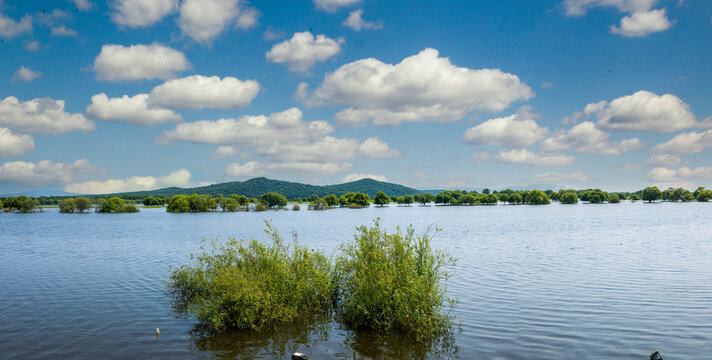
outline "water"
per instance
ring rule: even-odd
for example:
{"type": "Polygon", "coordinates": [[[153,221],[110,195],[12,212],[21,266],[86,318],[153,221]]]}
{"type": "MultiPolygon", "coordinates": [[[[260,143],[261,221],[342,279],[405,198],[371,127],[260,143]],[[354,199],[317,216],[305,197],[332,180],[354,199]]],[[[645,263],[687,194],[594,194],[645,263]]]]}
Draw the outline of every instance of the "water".
{"type": "Polygon", "coordinates": [[[709,359],[712,355],[712,203],[625,203],[616,205],[483,206],[469,207],[403,207],[247,213],[169,214],[163,209],[143,209],[139,214],[60,214],[54,210],[33,214],[0,214],[0,358],[154,358],[287,359],[290,353],[300,350],[314,359],[346,358],[581,359],[644,359],[658,347],[667,359],[709,359]],[[340,243],[353,237],[355,225],[369,224],[378,216],[387,228],[413,224],[420,233],[432,224],[444,229],[435,237],[434,246],[447,250],[459,259],[449,283],[449,295],[460,298],[455,314],[462,325],[454,337],[442,344],[416,344],[400,339],[352,332],[322,317],[267,333],[245,332],[210,333],[195,327],[195,320],[177,313],[164,289],[171,268],[189,261],[189,254],[199,252],[202,238],[225,240],[230,237],[266,239],[263,220],[268,219],[288,238],[296,230],[301,243],[333,253],[340,243]]]}

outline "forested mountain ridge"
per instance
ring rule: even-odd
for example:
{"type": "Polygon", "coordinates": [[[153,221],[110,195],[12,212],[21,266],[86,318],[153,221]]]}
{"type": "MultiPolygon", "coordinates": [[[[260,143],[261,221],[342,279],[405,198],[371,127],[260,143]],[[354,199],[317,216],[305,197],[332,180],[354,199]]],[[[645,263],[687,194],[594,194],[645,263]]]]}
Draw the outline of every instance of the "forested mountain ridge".
{"type": "Polygon", "coordinates": [[[349,192],[363,192],[372,197],[381,190],[390,196],[402,196],[410,194],[419,194],[421,191],[401,185],[366,178],[351,182],[341,184],[320,186],[258,177],[242,182],[230,182],[192,188],[178,188],[174,187],[148,191],[133,192],[107,195],[108,196],[118,196],[124,198],[140,198],[150,195],[171,196],[181,194],[204,194],[214,196],[221,194],[226,197],[232,194],[243,195],[249,197],[255,197],[270,192],[275,192],[283,195],[289,199],[300,197],[307,197],[313,194],[322,197],[331,194],[339,196],[349,192]]]}

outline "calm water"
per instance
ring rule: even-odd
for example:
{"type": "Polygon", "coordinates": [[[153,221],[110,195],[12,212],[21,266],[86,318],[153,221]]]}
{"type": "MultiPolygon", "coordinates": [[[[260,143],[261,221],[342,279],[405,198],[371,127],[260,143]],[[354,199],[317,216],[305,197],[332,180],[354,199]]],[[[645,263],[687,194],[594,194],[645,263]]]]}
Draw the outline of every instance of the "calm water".
{"type": "Polygon", "coordinates": [[[55,210],[34,214],[0,214],[0,358],[14,359],[45,358],[252,358],[287,359],[290,352],[303,351],[312,359],[349,358],[576,359],[645,359],[652,350],[660,348],[666,359],[712,359],[712,203],[638,204],[465,207],[402,207],[291,212],[184,214],[169,214],[163,209],[144,209],[138,214],[59,214],[55,210]],[[442,227],[433,244],[459,257],[449,285],[449,294],[461,300],[455,312],[462,329],[446,344],[420,344],[348,331],[322,318],[269,333],[208,333],[195,328],[195,320],[178,315],[164,289],[171,268],[189,261],[189,254],[199,251],[202,237],[224,240],[231,236],[264,239],[264,219],[270,219],[285,236],[297,231],[301,243],[333,252],[340,243],[351,238],[357,225],[369,224],[378,216],[386,227],[413,224],[421,232],[430,224],[442,227]],[[155,328],[161,328],[160,338],[155,337],[155,328]]]}

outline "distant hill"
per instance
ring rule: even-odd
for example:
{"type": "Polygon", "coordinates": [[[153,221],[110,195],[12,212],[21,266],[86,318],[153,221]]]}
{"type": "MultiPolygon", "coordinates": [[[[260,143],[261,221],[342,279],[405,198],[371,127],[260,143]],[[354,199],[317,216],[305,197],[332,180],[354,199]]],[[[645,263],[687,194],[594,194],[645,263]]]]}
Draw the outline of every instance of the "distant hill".
{"type": "Polygon", "coordinates": [[[259,177],[242,182],[231,182],[192,188],[178,188],[174,187],[149,191],[132,192],[128,193],[112,194],[106,196],[120,196],[126,198],[140,198],[151,195],[172,196],[180,194],[205,194],[215,196],[219,194],[226,196],[233,194],[255,197],[270,192],[280,193],[290,199],[298,197],[307,197],[313,194],[321,197],[331,194],[339,196],[349,192],[363,192],[372,197],[378,192],[382,191],[390,196],[401,196],[411,194],[419,194],[421,191],[401,185],[369,179],[365,179],[341,184],[320,186],[279,180],[274,180],[263,177],[259,177]]]}

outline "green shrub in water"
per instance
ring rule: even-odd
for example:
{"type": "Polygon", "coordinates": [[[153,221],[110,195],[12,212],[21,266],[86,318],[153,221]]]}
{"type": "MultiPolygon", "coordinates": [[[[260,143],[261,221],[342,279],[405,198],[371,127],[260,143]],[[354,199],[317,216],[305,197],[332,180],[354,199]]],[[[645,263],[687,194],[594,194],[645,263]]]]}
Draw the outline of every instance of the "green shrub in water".
{"type": "Polygon", "coordinates": [[[357,329],[365,329],[387,334],[392,333],[402,333],[419,341],[445,334],[452,328],[453,318],[444,308],[451,309],[457,301],[447,297],[444,282],[449,276],[445,267],[455,261],[441,252],[430,247],[430,235],[415,236],[413,228],[409,226],[404,235],[399,228],[395,233],[389,234],[381,228],[378,219],[373,227],[359,226],[354,241],[342,247],[343,254],[336,262],[336,279],[339,289],[338,313],[347,326],[357,329]]]}
{"type": "Polygon", "coordinates": [[[330,260],[323,253],[299,246],[295,238],[294,245],[286,245],[276,230],[267,222],[267,231],[272,243],[264,244],[255,240],[243,241],[232,239],[223,245],[212,243],[212,249],[194,257],[195,263],[183,266],[173,271],[171,287],[178,301],[200,321],[216,331],[226,328],[253,329],[272,327],[292,321],[299,316],[327,309],[331,306],[334,292],[333,283],[333,268],[330,260]]]}

